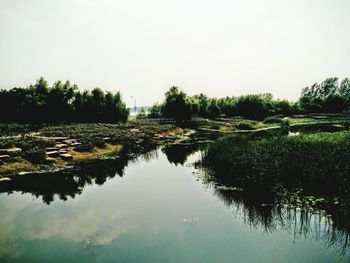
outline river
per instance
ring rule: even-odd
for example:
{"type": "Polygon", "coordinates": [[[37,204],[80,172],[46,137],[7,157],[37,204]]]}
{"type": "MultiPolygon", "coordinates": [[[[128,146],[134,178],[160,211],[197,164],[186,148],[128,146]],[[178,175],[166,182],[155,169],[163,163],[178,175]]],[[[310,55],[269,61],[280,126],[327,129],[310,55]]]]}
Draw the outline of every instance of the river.
{"type": "Polygon", "coordinates": [[[228,189],[207,179],[205,173],[195,168],[194,163],[201,158],[201,151],[183,146],[158,149],[131,161],[123,161],[88,168],[75,174],[61,174],[31,178],[10,193],[0,193],[0,262],[76,262],[254,262],[348,262],[349,254],[344,247],[342,234],[331,228],[332,223],[323,217],[298,210],[290,210],[269,205],[254,206],[247,201],[239,197],[239,189],[228,189]]]}

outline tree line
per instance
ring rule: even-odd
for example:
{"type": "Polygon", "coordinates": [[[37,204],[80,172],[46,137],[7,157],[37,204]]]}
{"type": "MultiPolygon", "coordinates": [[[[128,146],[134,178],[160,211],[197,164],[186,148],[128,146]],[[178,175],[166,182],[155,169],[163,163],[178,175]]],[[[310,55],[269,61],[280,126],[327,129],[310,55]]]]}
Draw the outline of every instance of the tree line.
{"type": "Polygon", "coordinates": [[[119,92],[114,93],[102,91],[100,88],[95,88],[91,91],[79,91],[77,85],[73,85],[68,81],[57,81],[51,87],[45,79],[41,77],[34,84],[24,88],[13,88],[9,90],[0,90],[0,122],[36,123],[45,122],[51,122],[55,123],[64,122],[108,122],[112,123],[127,120],[129,112],[124,103],[119,92]]]}
{"type": "Polygon", "coordinates": [[[291,102],[287,100],[275,100],[270,93],[253,95],[247,95],[236,97],[214,98],[210,98],[203,94],[193,96],[189,96],[182,91],[177,87],[172,87],[166,92],[164,101],[161,103],[154,104],[150,111],[148,116],[153,118],[162,117],[172,118],[178,121],[190,119],[193,117],[216,118],[220,116],[232,117],[239,116],[250,119],[261,120],[268,116],[277,115],[282,115],[286,116],[294,114],[321,113],[338,113],[346,111],[350,109],[350,79],[346,78],[340,82],[337,78],[328,78],[320,84],[316,83],[309,87],[303,88],[301,96],[297,102],[291,102]]]}
{"type": "MultiPolygon", "coordinates": [[[[177,121],[188,120],[193,117],[216,118],[223,116],[229,117],[240,116],[245,118],[259,120],[274,115],[282,115],[286,116],[294,114],[317,113],[337,113],[350,111],[350,79],[346,78],[341,81],[337,78],[328,78],[322,82],[314,84],[303,89],[299,100],[295,102],[275,99],[268,93],[264,94],[248,95],[236,97],[210,98],[203,94],[189,96],[175,86],[166,91],[164,102],[152,105],[147,117],[156,118],[163,117],[172,118],[177,121]]],[[[40,78],[34,84],[24,88],[13,88],[9,90],[0,90],[0,122],[36,123],[45,122],[108,122],[113,123],[127,120],[129,112],[122,100],[120,92],[112,93],[96,88],[91,91],[79,91],[78,87],[67,81],[57,81],[51,87],[44,78],[40,78]]],[[[146,117],[144,112],[141,117],[146,117]]]]}

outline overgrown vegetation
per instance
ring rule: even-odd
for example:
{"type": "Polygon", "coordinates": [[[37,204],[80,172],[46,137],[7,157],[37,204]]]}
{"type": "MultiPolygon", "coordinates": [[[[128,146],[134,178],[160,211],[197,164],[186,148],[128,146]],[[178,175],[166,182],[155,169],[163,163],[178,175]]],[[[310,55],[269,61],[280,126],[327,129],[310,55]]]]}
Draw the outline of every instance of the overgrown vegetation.
{"type": "Polygon", "coordinates": [[[247,190],[267,192],[277,194],[281,188],[291,191],[301,190],[303,193],[321,196],[342,197],[350,197],[350,132],[336,132],[334,133],[328,133],[306,134],[292,137],[286,136],[275,136],[263,138],[256,138],[248,136],[229,136],[219,140],[208,148],[204,161],[204,165],[212,171],[215,176],[219,177],[247,190]]]}
{"type": "Polygon", "coordinates": [[[316,83],[303,89],[302,94],[300,100],[300,105],[304,110],[306,112],[326,112],[330,113],[341,112],[349,109],[350,103],[350,79],[348,78],[343,79],[339,84],[339,78],[329,78],[319,84],[320,83],[316,83]]]}

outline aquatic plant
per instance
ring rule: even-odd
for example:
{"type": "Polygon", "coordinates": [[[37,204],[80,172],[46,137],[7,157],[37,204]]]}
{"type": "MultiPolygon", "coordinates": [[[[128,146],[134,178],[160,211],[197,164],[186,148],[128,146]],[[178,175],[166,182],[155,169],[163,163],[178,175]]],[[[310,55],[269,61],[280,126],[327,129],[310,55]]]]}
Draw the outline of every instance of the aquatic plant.
{"type": "Polygon", "coordinates": [[[275,193],[277,188],[281,186],[289,190],[302,189],[304,193],[319,195],[347,197],[350,193],[350,132],[337,132],[335,133],[328,133],[306,134],[292,137],[286,136],[273,136],[264,138],[260,138],[251,136],[230,136],[220,139],[209,147],[204,158],[203,164],[212,171],[215,176],[220,177],[239,185],[247,189],[255,190],[257,189],[275,193]]]}

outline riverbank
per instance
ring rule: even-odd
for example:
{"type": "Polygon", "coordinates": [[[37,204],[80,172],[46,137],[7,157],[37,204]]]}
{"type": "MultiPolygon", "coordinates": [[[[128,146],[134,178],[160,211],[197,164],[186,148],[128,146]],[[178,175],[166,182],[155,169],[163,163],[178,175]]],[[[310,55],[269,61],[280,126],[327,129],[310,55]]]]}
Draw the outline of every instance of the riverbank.
{"type": "MultiPolygon", "coordinates": [[[[114,158],[123,155],[137,155],[148,151],[156,147],[181,138],[190,128],[200,133],[201,140],[215,140],[220,137],[232,134],[252,134],[258,137],[264,137],[270,134],[285,134],[291,131],[295,133],[299,131],[307,132],[330,131],[339,131],[348,129],[350,125],[347,118],[312,116],[296,116],[287,118],[275,116],[267,118],[263,121],[257,121],[238,118],[220,118],[216,120],[198,119],[183,124],[181,129],[174,124],[164,124],[151,120],[131,121],[125,124],[104,124],[100,123],[51,125],[43,124],[32,125],[10,124],[0,124],[0,176],[10,177],[14,175],[56,170],[86,162],[92,162],[99,159],[114,158]]],[[[0,180],[8,180],[1,177],[0,180]]]]}
{"type": "Polygon", "coordinates": [[[52,125],[32,126],[12,125],[2,126],[2,133],[3,137],[0,138],[0,175],[8,177],[30,173],[44,171],[56,170],[86,162],[92,162],[99,159],[116,158],[121,155],[135,155],[146,152],[166,142],[175,140],[184,135],[187,130],[171,125],[126,123],[128,124],[86,124],[52,125]]]}

